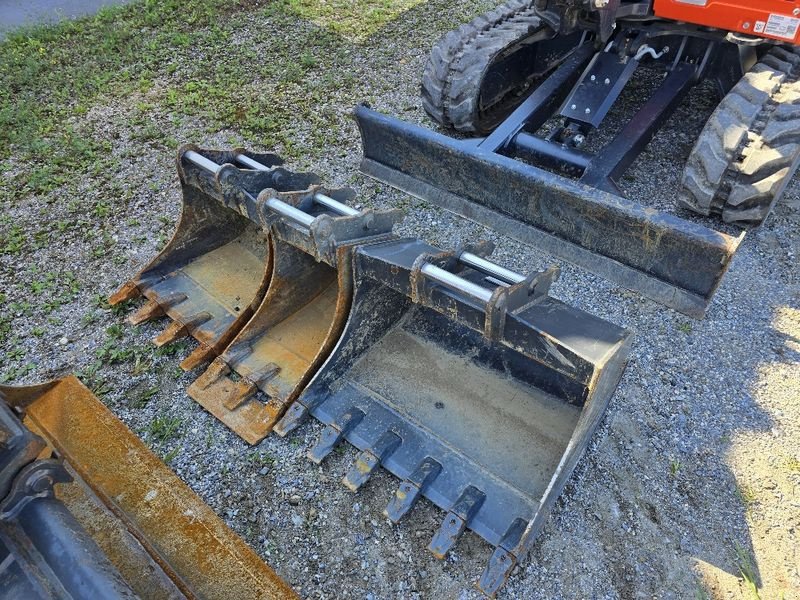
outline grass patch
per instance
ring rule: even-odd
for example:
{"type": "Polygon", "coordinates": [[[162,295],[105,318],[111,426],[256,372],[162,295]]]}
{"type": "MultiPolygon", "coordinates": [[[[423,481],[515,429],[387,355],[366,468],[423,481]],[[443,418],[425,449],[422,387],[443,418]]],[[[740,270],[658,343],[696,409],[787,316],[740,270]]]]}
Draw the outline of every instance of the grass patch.
{"type": "Polygon", "coordinates": [[[760,600],[760,596],[758,588],[758,584],[757,571],[750,553],[736,542],[735,549],[738,569],[746,589],[754,600],[760,600]]]}
{"type": "Polygon", "coordinates": [[[758,498],[756,493],[751,486],[744,484],[737,484],[736,490],[736,494],[748,513],[758,501],[758,498]]]}
{"type": "Polygon", "coordinates": [[[184,422],[178,417],[163,414],[154,418],[148,427],[148,432],[153,440],[158,443],[162,444],[172,439],[180,438],[180,433],[179,429],[184,422]]]}
{"type": "Polygon", "coordinates": [[[310,20],[344,37],[357,42],[363,41],[406,11],[420,4],[426,0],[329,0],[323,3],[316,0],[289,0],[288,4],[297,15],[310,20]]]}

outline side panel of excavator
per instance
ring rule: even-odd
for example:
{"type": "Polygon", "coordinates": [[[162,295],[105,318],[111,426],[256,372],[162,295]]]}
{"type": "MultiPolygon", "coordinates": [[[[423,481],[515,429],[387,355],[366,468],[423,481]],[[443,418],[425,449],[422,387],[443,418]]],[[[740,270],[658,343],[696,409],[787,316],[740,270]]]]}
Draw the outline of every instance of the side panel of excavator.
{"type": "Polygon", "coordinates": [[[729,31],[797,44],[800,43],[800,1],[774,0],[762,0],[758,2],[749,2],[745,0],[655,0],[654,9],[655,15],[661,18],[708,26],[729,31]]]}

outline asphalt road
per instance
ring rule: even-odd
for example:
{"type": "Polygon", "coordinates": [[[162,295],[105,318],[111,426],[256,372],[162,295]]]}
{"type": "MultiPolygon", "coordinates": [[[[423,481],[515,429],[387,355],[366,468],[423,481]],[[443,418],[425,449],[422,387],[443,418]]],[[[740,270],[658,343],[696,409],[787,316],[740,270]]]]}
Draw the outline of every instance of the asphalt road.
{"type": "Polygon", "coordinates": [[[95,13],[102,7],[127,3],[131,0],[27,0],[23,3],[19,0],[0,0],[0,41],[4,38],[8,33],[20,27],[40,23],[54,23],[67,18],[74,18],[95,13]]]}

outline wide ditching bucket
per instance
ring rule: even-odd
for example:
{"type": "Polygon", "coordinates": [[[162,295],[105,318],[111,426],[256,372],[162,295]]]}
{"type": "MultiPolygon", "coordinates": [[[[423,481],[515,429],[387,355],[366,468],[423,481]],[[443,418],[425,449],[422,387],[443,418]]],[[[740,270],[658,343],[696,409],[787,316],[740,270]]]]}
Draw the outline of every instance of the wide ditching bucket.
{"type": "Polygon", "coordinates": [[[298,597],[216,514],[73,376],[36,386],[18,387],[0,386],[0,543],[0,588],[8,598],[135,598],[151,599],[203,598],[281,599],[298,597]]]}
{"type": "Polygon", "coordinates": [[[353,256],[354,295],[347,323],[338,344],[314,378],[274,429],[285,436],[311,415],[327,426],[308,456],[318,464],[345,438],[361,451],[343,481],[351,490],[358,490],[380,464],[402,480],[384,512],[394,522],[405,516],[422,495],[448,512],[429,549],[441,559],[468,528],[497,547],[479,584],[490,595],[500,587],[536,537],[605,410],[626,363],[630,337],[627,331],[548,296],[548,288],[559,272],[555,269],[523,277],[483,258],[483,247],[448,253],[417,240],[397,239],[357,248],[353,256]]]}
{"type": "Polygon", "coordinates": [[[240,210],[247,199],[267,188],[282,192],[304,191],[320,183],[315,175],[294,173],[280,167],[282,160],[274,154],[257,154],[242,150],[227,152],[202,150],[187,145],[178,151],[178,169],[183,195],[181,218],[171,241],[153,260],[109,299],[111,305],[143,295],[147,302],[128,318],[134,324],[166,315],[172,322],[154,341],[159,346],[190,335],[199,342],[199,347],[180,365],[187,371],[215,358],[253,314],[263,298],[272,273],[272,259],[266,233],[255,215],[240,210]],[[186,157],[193,157],[207,166],[214,165],[215,171],[186,167],[194,164],[186,157]]]}
{"type": "Polygon", "coordinates": [[[354,247],[394,239],[392,228],[403,217],[399,210],[359,211],[345,204],[353,195],[350,190],[329,190],[314,185],[303,192],[283,193],[274,189],[262,190],[254,202],[255,212],[266,230],[272,264],[272,273],[265,296],[252,317],[224,351],[189,388],[189,395],[251,444],[255,444],[265,437],[322,364],[340,337],[350,310],[352,290],[351,258],[354,247]]]}

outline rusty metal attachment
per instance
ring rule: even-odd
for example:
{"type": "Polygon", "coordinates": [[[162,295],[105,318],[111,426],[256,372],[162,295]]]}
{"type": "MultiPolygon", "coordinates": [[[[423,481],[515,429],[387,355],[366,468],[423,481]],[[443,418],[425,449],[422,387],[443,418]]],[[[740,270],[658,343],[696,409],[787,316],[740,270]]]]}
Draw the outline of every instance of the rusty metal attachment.
{"type": "Polygon", "coordinates": [[[247,198],[267,188],[286,193],[311,189],[319,183],[318,177],[310,174],[294,173],[281,167],[282,160],[274,154],[256,154],[239,148],[230,152],[201,151],[193,146],[184,146],[178,152],[178,168],[183,196],[182,215],[173,237],[166,247],[143,269],[108,299],[112,305],[141,296],[147,301],[128,318],[134,324],[165,316],[171,320],[165,331],[153,341],[160,346],[190,335],[199,342],[199,347],[180,364],[186,370],[191,370],[215,358],[253,314],[263,298],[272,272],[272,261],[267,236],[253,213],[241,212],[247,198]],[[194,164],[190,158],[206,168],[187,168],[187,164],[194,164]]]}
{"type": "Polygon", "coordinates": [[[523,276],[487,260],[488,244],[448,253],[418,240],[396,239],[356,248],[353,254],[353,303],[341,338],[324,365],[274,428],[285,437],[311,415],[326,425],[317,443],[309,451],[309,458],[318,464],[345,439],[361,451],[342,482],[353,491],[365,485],[379,464],[402,480],[384,512],[395,523],[407,515],[423,495],[447,513],[430,546],[430,552],[442,559],[468,528],[496,547],[479,584],[488,595],[497,591],[532,544],[598,424],[626,364],[631,339],[627,331],[548,296],[549,287],[559,274],[556,268],[523,276]]]}
{"type": "MultiPolygon", "coordinates": [[[[249,319],[238,327],[238,333],[198,379],[188,388],[189,395],[248,442],[254,444],[264,438],[314,374],[338,340],[349,312],[352,294],[351,257],[354,247],[393,239],[392,228],[403,216],[399,210],[360,211],[348,206],[354,194],[348,189],[328,189],[316,184],[317,177],[296,175],[282,169],[278,178],[273,170],[272,180],[251,175],[271,172],[253,156],[245,165],[256,170],[249,172],[216,161],[228,159],[228,155],[197,149],[185,149],[179,161],[182,181],[195,182],[195,187],[213,190],[207,195],[223,202],[238,215],[243,215],[260,233],[250,238],[265,242],[264,254],[269,257],[269,273],[262,278],[262,291],[249,319]],[[288,184],[311,182],[307,188],[287,190],[288,184]]],[[[254,277],[254,271],[234,260],[230,263],[209,264],[206,275],[221,285],[254,277]]]]}
{"type": "Polygon", "coordinates": [[[0,572],[0,587],[5,598],[240,598],[269,600],[297,597],[294,592],[175,475],[157,457],[73,376],[36,386],[0,388],[0,572]]]}

